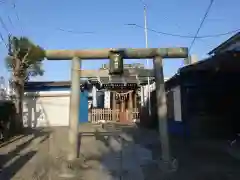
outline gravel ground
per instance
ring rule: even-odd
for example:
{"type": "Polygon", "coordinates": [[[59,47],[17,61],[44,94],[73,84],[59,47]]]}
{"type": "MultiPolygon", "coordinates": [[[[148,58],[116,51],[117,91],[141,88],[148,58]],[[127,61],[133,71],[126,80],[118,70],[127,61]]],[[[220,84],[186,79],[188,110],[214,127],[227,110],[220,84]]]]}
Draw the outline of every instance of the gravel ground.
{"type": "Polygon", "coordinates": [[[240,180],[240,161],[228,154],[225,147],[222,142],[210,141],[187,141],[181,138],[171,137],[171,144],[172,156],[176,158],[173,168],[168,173],[164,173],[159,165],[161,154],[160,144],[158,138],[158,133],[148,130],[140,129],[130,126],[105,126],[104,128],[87,125],[80,128],[80,132],[87,132],[95,135],[87,136],[80,136],[80,158],[75,162],[69,164],[66,160],[66,152],[68,151],[67,134],[67,128],[56,128],[40,130],[33,130],[21,136],[11,140],[10,143],[0,144],[0,179],[6,180],[10,179],[17,180],[45,180],[49,179],[53,180],[64,179],[59,177],[63,172],[66,166],[76,175],[74,179],[82,179],[91,180],[100,179],[113,180],[121,178],[125,180],[132,179],[157,180],[161,179],[166,180],[231,180],[240,180]],[[119,133],[125,142],[123,147],[119,142],[118,135],[119,133]],[[115,131],[118,133],[110,137],[103,133],[115,131]]]}

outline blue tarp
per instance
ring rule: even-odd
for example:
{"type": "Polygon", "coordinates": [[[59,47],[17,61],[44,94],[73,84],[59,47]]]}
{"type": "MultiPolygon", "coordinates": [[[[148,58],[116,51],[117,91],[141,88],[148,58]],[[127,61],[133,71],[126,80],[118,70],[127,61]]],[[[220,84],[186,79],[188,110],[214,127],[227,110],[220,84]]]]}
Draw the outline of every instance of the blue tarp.
{"type": "Polygon", "coordinates": [[[80,110],[79,123],[87,123],[88,121],[88,91],[84,91],[80,93],[80,110]]]}

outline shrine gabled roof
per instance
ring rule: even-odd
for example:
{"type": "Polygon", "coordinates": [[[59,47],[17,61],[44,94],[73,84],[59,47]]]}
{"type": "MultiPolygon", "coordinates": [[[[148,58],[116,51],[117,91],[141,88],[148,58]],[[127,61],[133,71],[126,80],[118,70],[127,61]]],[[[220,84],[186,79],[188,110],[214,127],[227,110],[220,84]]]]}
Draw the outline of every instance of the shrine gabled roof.
{"type": "MultiPolygon", "coordinates": [[[[25,89],[26,91],[33,90],[43,90],[51,88],[70,88],[71,86],[71,81],[30,81],[25,83],[25,89]]],[[[147,77],[139,77],[139,78],[131,76],[132,77],[127,77],[123,79],[120,79],[122,78],[115,76],[117,77],[112,77],[112,79],[107,78],[109,77],[104,77],[100,78],[100,82],[98,78],[88,78],[88,79],[92,84],[96,84],[101,83],[101,84],[118,83],[128,83],[133,84],[131,83],[142,84],[147,84],[147,77]]],[[[81,80],[81,82],[79,86],[82,84],[83,84],[87,81],[85,80],[81,80]]],[[[155,78],[150,78],[150,80],[153,80],[155,78]]]]}
{"type": "MultiPolygon", "coordinates": [[[[110,77],[100,77],[99,79],[97,78],[89,78],[89,80],[95,82],[93,81],[97,81],[101,83],[101,84],[118,83],[134,83],[144,85],[142,84],[147,84],[148,80],[148,78],[146,77],[137,77],[133,76],[125,77],[116,76],[112,76],[110,77]]],[[[150,81],[153,81],[154,79],[154,77],[150,77],[150,81]]]]}

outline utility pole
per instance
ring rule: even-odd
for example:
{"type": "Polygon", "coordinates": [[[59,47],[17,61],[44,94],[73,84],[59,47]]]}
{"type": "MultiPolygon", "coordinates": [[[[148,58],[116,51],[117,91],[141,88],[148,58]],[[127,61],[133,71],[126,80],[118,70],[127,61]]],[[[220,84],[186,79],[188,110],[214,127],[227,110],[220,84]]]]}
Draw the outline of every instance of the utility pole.
{"type": "MultiPolygon", "coordinates": [[[[147,24],[147,17],[146,6],[144,2],[143,1],[144,9],[144,25],[145,41],[145,47],[148,48],[148,39],[147,24]]],[[[147,87],[148,91],[148,111],[150,117],[151,114],[151,103],[150,99],[151,95],[150,88],[150,78],[149,76],[147,77],[148,83],[148,89],[147,87]]],[[[149,70],[149,59],[147,59],[147,67],[149,70]]]]}

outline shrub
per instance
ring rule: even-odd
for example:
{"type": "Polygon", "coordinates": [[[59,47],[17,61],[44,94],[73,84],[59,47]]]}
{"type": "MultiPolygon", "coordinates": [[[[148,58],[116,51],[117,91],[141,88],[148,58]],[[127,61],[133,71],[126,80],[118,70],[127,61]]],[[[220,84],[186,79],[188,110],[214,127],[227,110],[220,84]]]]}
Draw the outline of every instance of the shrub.
{"type": "Polygon", "coordinates": [[[3,137],[3,138],[7,138],[10,135],[12,135],[15,129],[15,117],[16,113],[15,106],[13,102],[8,100],[1,100],[0,103],[0,130],[3,137]]]}

